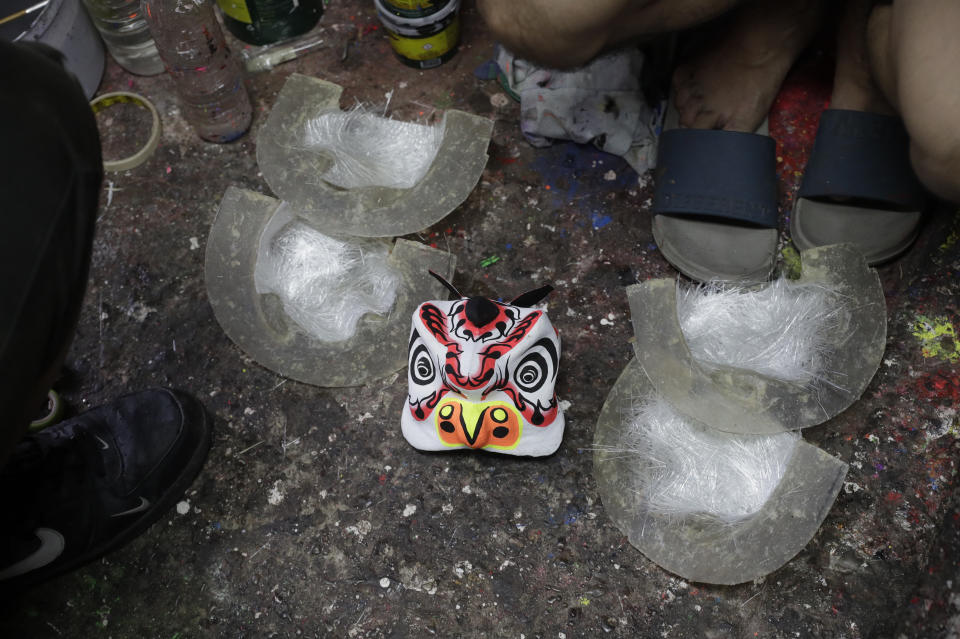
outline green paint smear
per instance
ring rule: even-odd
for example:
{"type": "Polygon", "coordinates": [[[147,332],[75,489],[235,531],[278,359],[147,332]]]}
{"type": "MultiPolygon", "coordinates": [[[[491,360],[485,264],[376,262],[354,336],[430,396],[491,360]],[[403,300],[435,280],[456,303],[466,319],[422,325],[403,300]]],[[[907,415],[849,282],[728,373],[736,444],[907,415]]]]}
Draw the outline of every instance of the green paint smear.
{"type": "Polygon", "coordinates": [[[960,233],[953,231],[947,237],[944,243],[939,247],[941,252],[945,252],[954,246],[960,238],[960,233]]]}
{"type": "Polygon", "coordinates": [[[921,354],[926,358],[937,358],[953,363],[960,361],[960,342],[958,342],[954,326],[946,317],[940,316],[931,318],[924,315],[919,315],[912,325],[912,334],[919,339],[921,347],[921,354]]]}
{"type": "Polygon", "coordinates": [[[960,240],[960,210],[957,210],[955,214],[953,222],[954,224],[954,230],[952,230],[946,238],[943,244],[939,248],[941,252],[947,251],[957,244],[958,240],[960,240]]]}
{"type": "Polygon", "coordinates": [[[782,248],[781,253],[783,260],[783,273],[788,279],[795,280],[800,278],[802,269],[802,263],[800,253],[792,246],[787,245],[782,248]]]}
{"type": "Polygon", "coordinates": [[[496,263],[500,260],[500,256],[493,255],[486,258],[481,261],[480,266],[484,268],[488,267],[496,263]]]}

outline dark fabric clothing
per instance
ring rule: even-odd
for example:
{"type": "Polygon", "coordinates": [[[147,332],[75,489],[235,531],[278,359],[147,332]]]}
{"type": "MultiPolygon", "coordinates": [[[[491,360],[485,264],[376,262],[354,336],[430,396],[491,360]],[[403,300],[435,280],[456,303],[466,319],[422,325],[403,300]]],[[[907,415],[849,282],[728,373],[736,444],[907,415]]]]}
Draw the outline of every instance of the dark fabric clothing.
{"type": "Polygon", "coordinates": [[[95,119],[79,83],[62,66],[55,51],[37,44],[14,44],[0,41],[0,464],[26,429],[25,417],[39,408],[24,405],[34,394],[42,374],[56,364],[72,338],[85,289],[103,171],[100,144],[95,119]]]}

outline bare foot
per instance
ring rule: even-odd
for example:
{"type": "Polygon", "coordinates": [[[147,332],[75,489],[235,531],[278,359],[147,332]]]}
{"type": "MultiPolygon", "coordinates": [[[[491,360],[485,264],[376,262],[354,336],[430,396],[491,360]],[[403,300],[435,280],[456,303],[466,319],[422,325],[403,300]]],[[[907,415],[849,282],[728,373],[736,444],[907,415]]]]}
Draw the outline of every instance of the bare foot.
{"type": "MultiPolygon", "coordinates": [[[[870,0],[849,0],[844,7],[837,36],[837,57],[833,88],[830,104],[830,108],[863,111],[884,114],[895,114],[894,110],[873,78],[871,72],[871,62],[878,63],[869,59],[868,44],[868,22],[874,2],[870,0]]],[[[878,18],[883,17],[889,20],[890,6],[878,6],[874,12],[878,18]]],[[[885,35],[888,28],[883,30],[876,28],[878,35],[885,35]]]]}
{"type": "Polygon", "coordinates": [[[682,127],[753,132],[765,118],[784,78],[798,55],[806,46],[818,27],[821,5],[821,0],[786,0],[778,2],[755,0],[736,9],[726,32],[694,59],[678,67],[673,76],[674,100],[682,127]]]}

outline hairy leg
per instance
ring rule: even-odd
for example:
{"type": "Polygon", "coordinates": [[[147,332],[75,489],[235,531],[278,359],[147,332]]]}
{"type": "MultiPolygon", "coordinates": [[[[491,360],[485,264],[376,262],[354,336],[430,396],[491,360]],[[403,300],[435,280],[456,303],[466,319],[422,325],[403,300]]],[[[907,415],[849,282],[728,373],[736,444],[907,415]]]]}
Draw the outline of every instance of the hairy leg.
{"type": "Polygon", "coordinates": [[[880,87],[876,84],[871,73],[868,57],[867,37],[867,22],[874,4],[873,0],[848,0],[844,5],[837,32],[837,56],[833,87],[830,104],[832,108],[887,114],[895,113],[893,106],[889,103],[880,87]]]}
{"type": "Polygon", "coordinates": [[[876,6],[870,14],[867,31],[867,48],[873,79],[887,100],[901,114],[910,137],[910,157],[916,173],[925,186],[940,197],[960,203],[960,74],[960,40],[956,36],[960,28],[960,4],[954,0],[895,0],[892,6],[876,6]]]}
{"type": "Polygon", "coordinates": [[[478,7],[496,39],[514,53],[536,63],[555,68],[566,68],[582,65],[605,49],[642,37],[672,32],[696,26],[725,13],[743,0],[591,0],[587,3],[580,0],[478,0],[478,7]]]}
{"type": "Polygon", "coordinates": [[[784,0],[776,2],[754,0],[735,9],[720,37],[702,47],[700,53],[675,71],[673,82],[675,103],[683,126],[707,129],[721,129],[748,132],[754,131],[766,116],[783,80],[796,58],[807,45],[819,26],[822,0],[784,0]]]}

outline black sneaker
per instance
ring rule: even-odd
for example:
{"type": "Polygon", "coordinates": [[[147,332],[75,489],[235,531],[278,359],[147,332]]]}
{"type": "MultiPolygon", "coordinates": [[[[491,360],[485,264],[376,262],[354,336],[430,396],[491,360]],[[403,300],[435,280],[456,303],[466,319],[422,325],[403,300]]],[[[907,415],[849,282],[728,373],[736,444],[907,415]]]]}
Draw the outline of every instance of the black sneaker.
{"type": "Polygon", "coordinates": [[[211,423],[199,401],[181,392],[164,389],[153,389],[129,395],[27,437],[21,442],[0,475],[0,592],[38,583],[78,567],[122,546],[144,531],[177,501],[201,469],[211,444],[211,423]]]}

